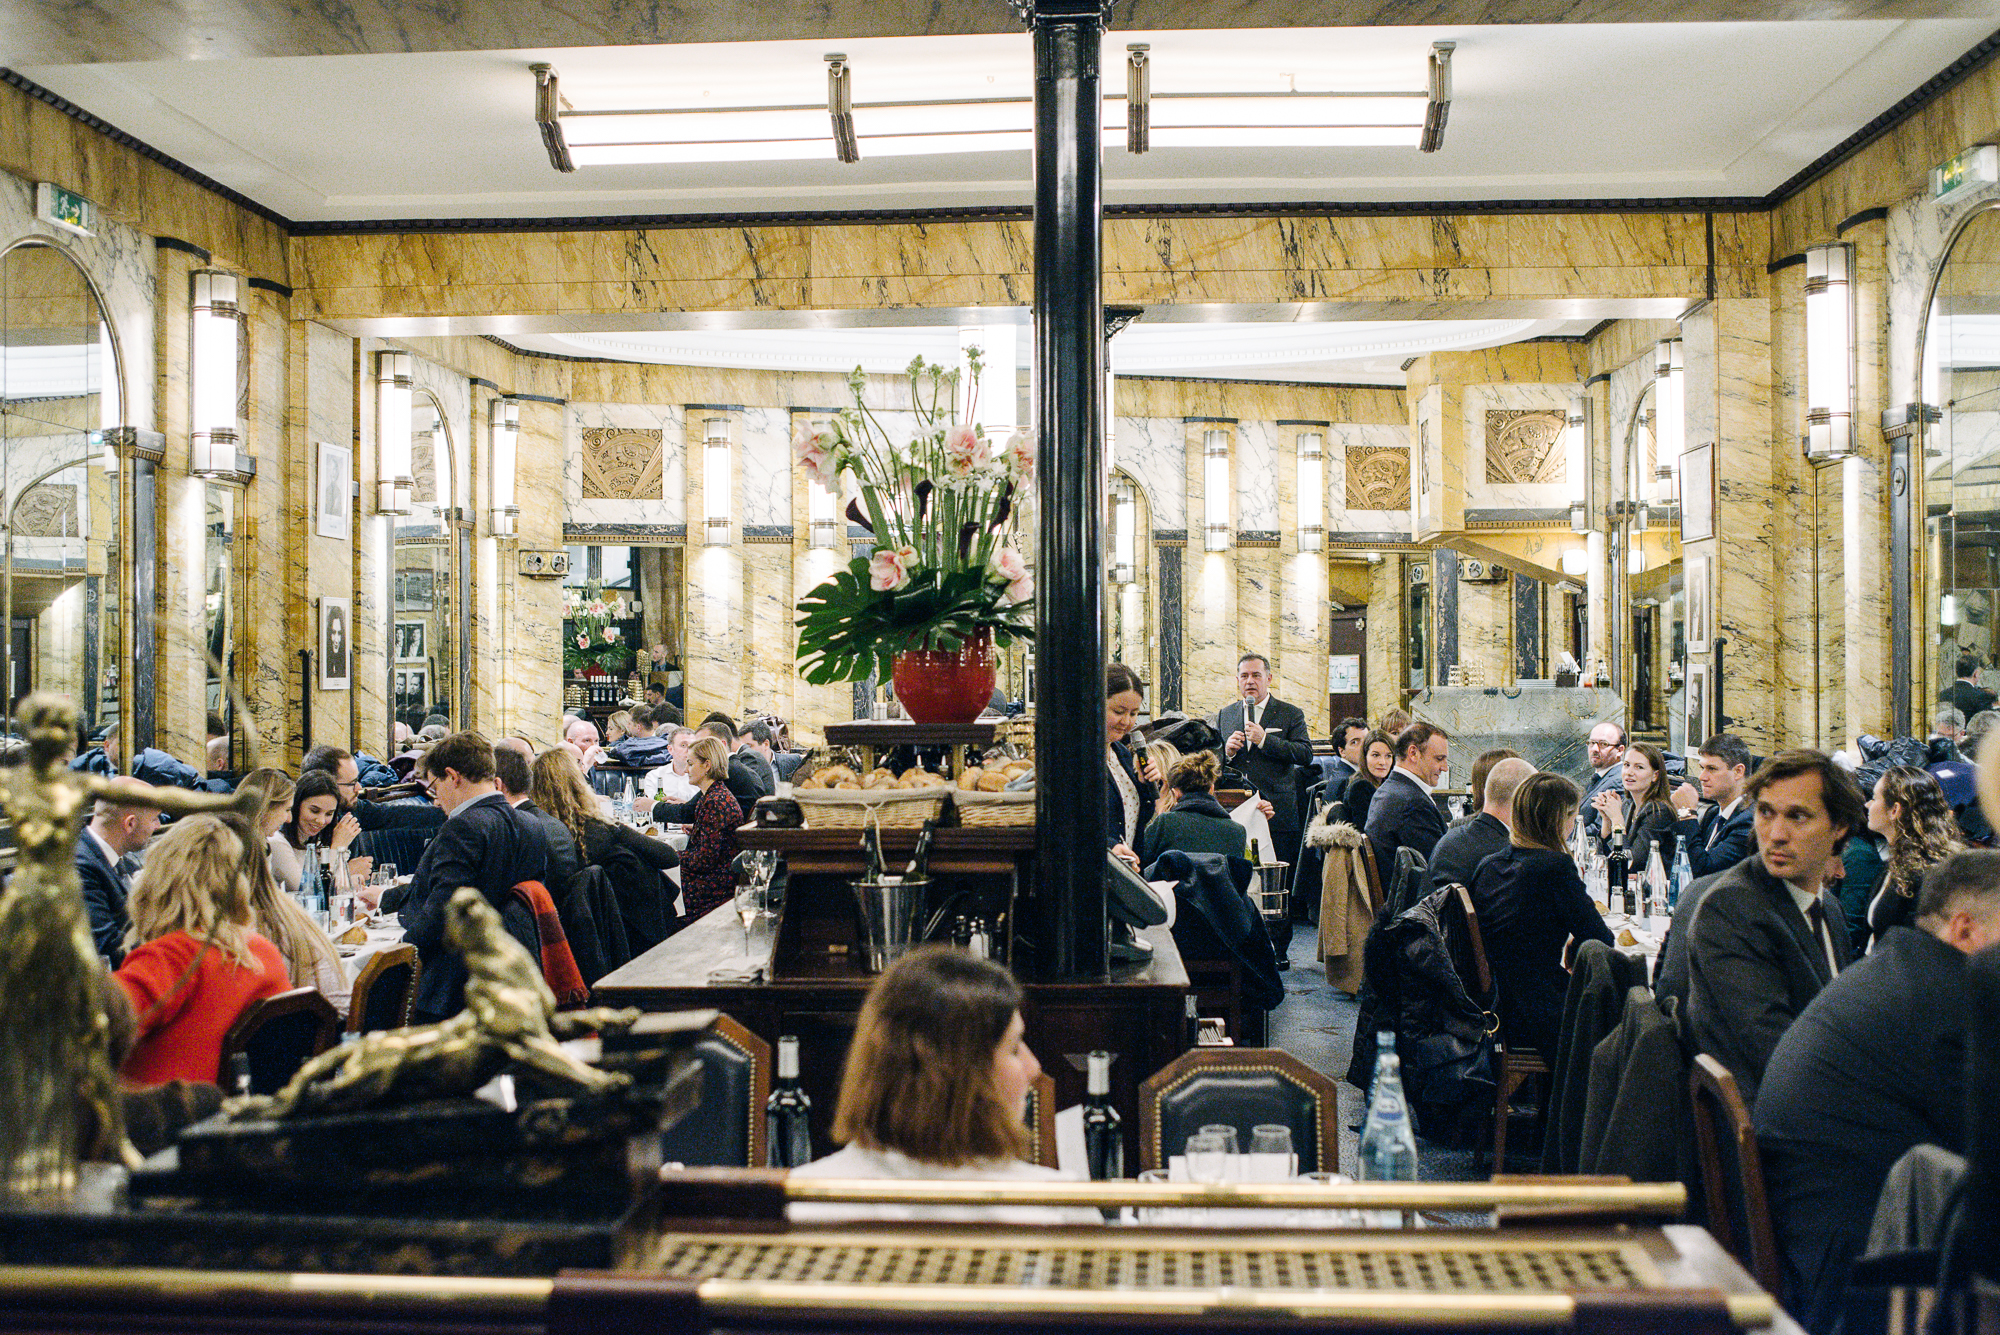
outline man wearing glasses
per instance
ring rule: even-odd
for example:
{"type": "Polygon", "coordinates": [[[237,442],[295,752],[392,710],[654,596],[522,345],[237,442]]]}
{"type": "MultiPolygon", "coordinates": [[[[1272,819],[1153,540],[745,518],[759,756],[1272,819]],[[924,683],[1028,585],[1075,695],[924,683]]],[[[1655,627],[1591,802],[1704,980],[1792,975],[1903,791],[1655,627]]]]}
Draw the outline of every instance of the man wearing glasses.
{"type": "Polygon", "coordinates": [[[308,752],[301,766],[301,775],[317,770],[330,774],[336,786],[342,810],[335,815],[353,814],[363,831],[396,829],[413,830],[427,838],[444,824],[445,814],[437,805],[426,803],[379,803],[362,799],[358,765],[350,752],[337,746],[320,745],[308,752]]]}

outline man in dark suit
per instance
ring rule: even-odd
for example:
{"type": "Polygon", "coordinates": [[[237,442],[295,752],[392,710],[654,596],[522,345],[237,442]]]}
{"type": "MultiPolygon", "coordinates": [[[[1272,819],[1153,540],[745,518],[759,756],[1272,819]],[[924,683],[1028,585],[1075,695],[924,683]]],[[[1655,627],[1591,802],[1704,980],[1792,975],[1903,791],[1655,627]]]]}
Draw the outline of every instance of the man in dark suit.
{"type": "Polygon", "coordinates": [[[1430,886],[1434,889],[1453,884],[1470,887],[1477,867],[1486,857],[1505,850],[1511,843],[1513,797],[1518,787],[1535,772],[1534,766],[1523,758],[1509,756],[1496,761],[1484,775],[1482,809],[1476,815],[1449,828],[1437,843],[1430,859],[1430,886]]]}
{"type": "Polygon", "coordinates": [[[1866,806],[1853,780],[1821,752],[1793,749],[1766,760],[1745,788],[1753,809],[1758,853],[1724,874],[1702,899],[1690,925],[1688,947],[1690,1023],[1696,1050],[1710,1054],[1731,1071],[1746,1101],[1754,1105],[1770,1056],[1793,1021],[1848,962],[1848,941],[1837,899],[1823,889],[1828,865],[1836,862],[1846,839],[1866,825],[1866,806]]]}
{"type": "MultiPolygon", "coordinates": [[[[1245,653],[1238,659],[1236,680],[1240,697],[1217,712],[1216,725],[1224,740],[1218,752],[1223,763],[1241,771],[1272,809],[1269,819],[1273,847],[1265,856],[1272,861],[1296,861],[1301,833],[1296,770],[1313,762],[1313,751],[1304,715],[1299,708],[1271,696],[1269,661],[1261,654],[1245,653]]],[[[1305,921],[1307,908],[1295,890],[1290,911],[1294,921],[1305,921]]]]}
{"type": "Polygon", "coordinates": [[[461,956],[445,940],[446,904],[460,886],[476,886],[499,913],[508,932],[539,959],[540,937],[533,912],[512,890],[523,881],[546,881],[549,859],[541,830],[509,804],[496,782],[492,747],[479,733],[461,732],[437,741],[418,765],[446,819],[426,850],[400,903],[392,905],[385,895],[384,907],[401,912],[406,939],[416,946],[424,969],[413,1009],[418,1024],[443,1020],[463,1009],[467,972],[461,956]]]}
{"type": "Polygon", "coordinates": [[[1731,868],[1751,852],[1753,814],[1743,794],[1748,775],[1750,752],[1740,739],[1728,734],[1716,734],[1703,743],[1698,752],[1699,781],[1703,796],[1712,804],[1697,820],[1692,810],[1682,812],[1676,830],[1686,851],[1693,877],[1704,877],[1731,868]]]}
{"type": "MultiPolygon", "coordinates": [[[[120,804],[111,800],[99,799],[82,837],[76,841],[75,863],[90,921],[91,931],[98,953],[116,967],[125,954],[124,940],[130,925],[126,905],[131,880],[120,861],[143,847],[159,825],[159,811],[152,807],[120,804]]],[[[113,778],[112,789],[143,792],[147,786],[132,778],[113,778]]]]}
{"type": "Polygon", "coordinates": [[[1418,721],[1407,726],[1395,739],[1395,766],[1379,787],[1369,806],[1365,829],[1384,881],[1393,877],[1397,851],[1410,846],[1428,862],[1445,832],[1445,822],[1433,799],[1433,788],[1448,763],[1448,734],[1434,725],[1418,721]]]}
{"type": "Polygon", "coordinates": [[[507,737],[493,743],[495,775],[500,791],[517,813],[528,819],[542,834],[548,854],[548,873],[545,885],[560,908],[568,885],[581,868],[583,859],[573,834],[560,822],[537,806],[530,797],[532,748],[523,738],[507,737]]]}
{"type": "Polygon", "coordinates": [[[1933,867],[1925,876],[1913,926],[1892,926],[1871,953],[1828,985],[1781,1038],[1767,1069],[1754,1114],[1766,1185],[1783,1260],[1783,1301],[1792,1314],[1816,1333],[1833,1329],[1850,1267],[1863,1248],[1890,1166],[1918,1143],[1965,1152],[1966,958],[2000,939],[2000,852],[1964,851],[1933,867]]]}
{"type": "Polygon", "coordinates": [[[300,774],[320,770],[334,778],[341,809],[336,815],[353,814],[363,831],[390,829],[410,829],[425,837],[443,824],[447,814],[437,806],[408,802],[375,802],[362,799],[359,766],[352,753],[338,746],[323,745],[312,748],[302,761],[300,774]]]}
{"type": "Polygon", "coordinates": [[[1626,735],[1621,724],[1609,720],[1595,725],[1588,736],[1587,751],[1593,775],[1583,786],[1579,818],[1592,841],[1598,838],[1601,815],[1592,804],[1597,794],[1607,789],[1616,792],[1621,782],[1626,735]]]}
{"type": "Polygon", "coordinates": [[[1940,701],[1947,702],[1959,711],[1965,721],[1984,711],[1995,707],[1996,693],[1978,684],[1979,659],[1973,654],[1960,654],[1955,665],[1957,679],[1939,695],[1940,701]]]}

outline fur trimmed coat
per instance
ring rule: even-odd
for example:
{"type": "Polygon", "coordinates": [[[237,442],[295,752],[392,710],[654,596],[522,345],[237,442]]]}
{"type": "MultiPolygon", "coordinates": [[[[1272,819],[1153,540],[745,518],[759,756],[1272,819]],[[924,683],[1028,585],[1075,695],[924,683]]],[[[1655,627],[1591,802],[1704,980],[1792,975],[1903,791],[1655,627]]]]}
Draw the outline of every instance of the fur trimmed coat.
{"type": "Polygon", "coordinates": [[[1366,842],[1363,833],[1347,821],[1329,824],[1323,817],[1315,820],[1306,835],[1307,846],[1324,850],[1320,895],[1318,953],[1330,985],[1349,994],[1359,993],[1363,977],[1363,949],[1374,918],[1363,859],[1366,842]]]}

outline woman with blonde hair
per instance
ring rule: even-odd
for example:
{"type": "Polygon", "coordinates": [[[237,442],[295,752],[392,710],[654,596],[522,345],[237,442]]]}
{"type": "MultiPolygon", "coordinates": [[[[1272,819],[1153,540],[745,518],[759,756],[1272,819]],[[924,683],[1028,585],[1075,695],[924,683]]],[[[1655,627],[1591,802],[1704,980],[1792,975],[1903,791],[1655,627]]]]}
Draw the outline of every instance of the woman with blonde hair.
{"type": "MultiPolygon", "coordinates": [[[[1026,1098],[1042,1069],[1024,1039],[1020,989],[1006,968],[951,946],[933,945],[914,950],[884,971],[868,992],[847,1055],[832,1133],[846,1148],[791,1172],[794,1178],[972,1180],[1047,1180],[1063,1175],[1026,1161],[1031,1147],[1024,1118],[1026,1098]]],[[[1101,1221],[1095,1211],[999,1206],[943,1207],[831,1204],[790,1206],[792,1219],[934,1219],[1039,1224],[1101,1221]]]]}
{"type": "Polygon", "coordinates": [[[214,815],[185,816],[151,849],[126,906],[132,923],[125,960],[115,975],[133,1003],[136,1038],[120,1072],[130,1084],[151,1085],[177,1079],[217,1083],[223,1038],[247,1005],[292,987],[285,962],[274,945],[255,931],[242,839],[214,815]]]}
{"type": "MultiPolygon", "coordinates": [[[[333,941],[280,886],[266,844],[265,849],[249,848],[246,860],[254,927],[276,947],[285,961],[293,987],[311,986],[319,990],[336,1009],[345,1012],[353,987],[333,941]]],[[[275,769],[261,768],[244,776],[237,791],[256,788],[265,791],[266,803],[257,833],[268,840],[285,820],[294,785],[290,777],[275,769]]],[[[235,820],[226,818],[233,829],[235,820]]]]}
{"type": "Polygon", "coordinates": [[[1168,796],[1140,836],[1139,855],[1142,866],[1150,867],[1165,851],[1210,852],[1241,858],[1246,854],[1247,832],[1216,800],[1212,793],[1221,768],[1213,752],[1202,751],[1181,760],[1167,772],[1168,796]]]}
{"type": "Polygon", "coordinates": [[[689,846],[681,859],[683,892],[688,922],[699,918],[730,901],[734,893],[733,862],[739,850],[736,831],[745,819],[743,808],[725,784],[729,755],[722,741],[711,734],[701,734],[689,746],[687,765],[688,778],[700,792],[690,807],[689,846]]]}

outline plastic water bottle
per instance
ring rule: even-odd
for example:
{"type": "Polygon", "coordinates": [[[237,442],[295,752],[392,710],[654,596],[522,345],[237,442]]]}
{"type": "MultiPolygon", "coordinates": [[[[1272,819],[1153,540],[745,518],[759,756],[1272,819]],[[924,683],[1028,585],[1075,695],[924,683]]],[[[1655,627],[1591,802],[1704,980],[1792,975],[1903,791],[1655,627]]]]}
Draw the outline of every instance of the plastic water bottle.
{"type": "Polygon", "coordinates": [[[327,908],[326,895],[317,846],[309,844],[303,852],[298,897],[302,907],[310,914],[322,912],[327,908]]]}
{"type": "Polygon", "coordinates": [[[1645,903],[1646,921],[1646,930],[1653,932],[1664,930],[1670,911],[1668,905],[1668,878],[1659,849],[1656,844],[1650,851],[1645,877],[1646,899],[1645,903]]]}
{"type": "MultiPolygon", "coordinates": [[[[1393,1032],[1383,1031],[1377,1034],[1378,1053],[1370,1094],[1370,1104],[1359,1143],[1358,1176],[1363,1181],[1416,1181],[1419,1173],[1414,1133],[1400,1078],[1400,1065],[1393,1032]]],[[[1374,1227],[1400,1227],[1403,1222],[1403,1211],[1364,1211],[1364,1224],[1374,1227]]]]}
{"type": "Polygon", "coordinates": [[[1691,867],[1687,854],[1686,841],[1682,839],[1678,848],[1668,889],[1667,907],[1670,916],[1677,907],[1679,897],[1692,879],[1691,867]]]}
{"type": "Polygon", "coordinates": [[[634,791],[631,777],[627,775],[623,788],[614,804],[614,814],[619,823],[630,824],[634,806],[634,791]]]}

